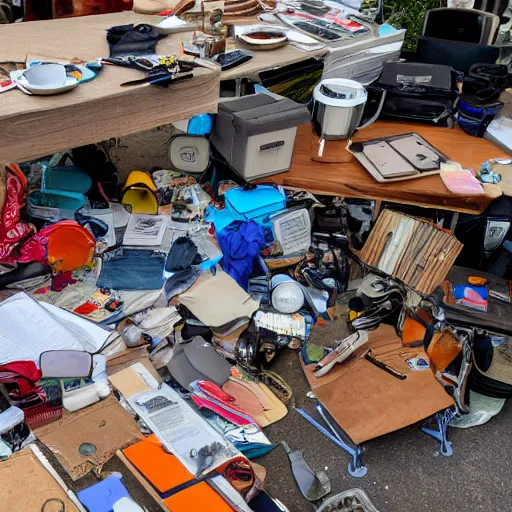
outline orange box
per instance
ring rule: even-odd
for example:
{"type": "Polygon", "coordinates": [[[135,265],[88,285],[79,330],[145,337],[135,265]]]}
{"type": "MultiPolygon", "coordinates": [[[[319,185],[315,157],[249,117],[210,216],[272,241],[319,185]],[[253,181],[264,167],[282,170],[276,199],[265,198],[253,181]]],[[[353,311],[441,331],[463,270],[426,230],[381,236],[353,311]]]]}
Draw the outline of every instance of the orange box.
{"type": "MultiPolygon", "coordinates": [[[[147,438],[123,450],[125,456],[161,495],[175,487],[195,478],[174,455],[165,452],[156,436],[152,435],[147,438]]],[[[210,512],[234,512],[233,508],[225,502],[223,498],[206,482],[201,482],[186,489],[162,501],[173,512],[202,512],[206,509],[210,512]]]]}

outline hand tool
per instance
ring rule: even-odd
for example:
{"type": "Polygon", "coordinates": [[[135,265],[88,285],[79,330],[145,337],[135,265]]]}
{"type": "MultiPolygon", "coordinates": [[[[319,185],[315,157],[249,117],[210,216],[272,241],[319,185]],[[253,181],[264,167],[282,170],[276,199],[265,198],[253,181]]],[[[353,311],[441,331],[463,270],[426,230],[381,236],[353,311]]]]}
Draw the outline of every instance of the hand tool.
{"type": "Polygon", "coordinates": [[[407,375],[398,371],[386,364],[380,361],[373,356],[370,348],[364,356],[364,358],[379,368],[385,371],[394,377],[401,380],[405,380],[407,377],[407,375]]]}

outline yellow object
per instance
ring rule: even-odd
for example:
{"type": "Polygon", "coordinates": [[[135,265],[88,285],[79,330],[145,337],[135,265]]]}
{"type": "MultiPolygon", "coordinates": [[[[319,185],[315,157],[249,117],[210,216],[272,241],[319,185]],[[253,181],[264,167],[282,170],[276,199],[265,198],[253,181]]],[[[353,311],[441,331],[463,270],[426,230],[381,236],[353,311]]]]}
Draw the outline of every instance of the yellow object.
{"type": "Polygon", "coordinates": [[[353,310],[350,310],[349,313],[349,321],[352,321],[357,318],[363,314],[363,312],[357,312],[353,310]]]}
{"type": "Polygon", "coordinates": [[[158,59],[158,64],[163,65],[167,67],[170,67],[176,64],[176,60],[174,56],[172,55],[168,56],[160,56],[158,59]]]}
{"type": "Polygon", "coordinates": [[[122,194],[122,203],[131,205],[133,213],[144,214],[157,214],[158,210],[158,199],[156,193],[157,188],[149,175],[142,171],[132,171],[127,178],[122,194]]]}
{"type": "Polygon", "coordinates": [[[486,284],[487,284],[488,280],[486,278],[477,276],[470,276],[468,279],[468,284],[478,286],[482,286],[486,284]]]}

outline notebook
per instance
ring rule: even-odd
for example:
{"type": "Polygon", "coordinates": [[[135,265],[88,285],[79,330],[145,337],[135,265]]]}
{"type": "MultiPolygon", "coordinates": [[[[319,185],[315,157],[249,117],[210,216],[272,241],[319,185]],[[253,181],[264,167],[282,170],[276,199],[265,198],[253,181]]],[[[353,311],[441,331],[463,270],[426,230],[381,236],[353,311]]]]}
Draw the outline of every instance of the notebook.
{"type": "Polygon", "coordinates": [[[161,245],[164,237],[167,226],[168,217],[161,215],[139,214],[131,214],[123,239],[123,245],[134,246],[157,246],[161,245]]]}

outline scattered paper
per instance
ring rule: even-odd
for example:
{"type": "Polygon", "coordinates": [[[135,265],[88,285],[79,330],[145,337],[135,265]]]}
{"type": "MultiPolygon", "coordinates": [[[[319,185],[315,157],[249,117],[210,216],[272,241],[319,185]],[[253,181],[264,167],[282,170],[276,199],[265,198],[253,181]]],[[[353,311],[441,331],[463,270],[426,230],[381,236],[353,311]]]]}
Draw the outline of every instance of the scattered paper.
{"type": "Polygon", "coordinates": [[[91,218],[97,219],[105,223],[108,227],[108,231],[105,237],[104,237],[108,247],[112,247],[116,245],[115,225],[114,218],[114,213],[110,207],[105,209],[82,209],[80,213],[88,217],[93,217],[91,218]]]}
{"type": "Polygon", "coordinates": [[[302,209],[289,211],[271,217],[274,231],[277,240],[281,246],[284,256],[296,253],[305,253],[311,244],[311,224],[308,212],[305,208],[300,208],[302,209]]]}
{"type": "Polygon", "coordinates": [[[123,239],[123,245],[138,246],[157,246],[161,244],[163,240],[167,226],[167,217],[162,215],[131,214],[123,239]]]}
{"type": "Polygon", "coordinates": [[[142,363],[137,362],[131,366],[109,376],[109,381],[126,399],[136,394],[153,389],[157,389],[160,383],[155,379],[142,363]]]}
{"type": "Polygon", "coordinates": [[[126,210],[125,206],[121,204],[117,203],[109,203],[109,206],[113,212],[114,218],[114,224],[115,228],[121,228],[127,225],[130,218],[130,212],[126,210]]]}
{"type": "Polygon", "coordinates": [[[91,322],[79,316],[47,303],[40,303],[23,292],[21,292],[3,301],[0,305],[0,364],[22,360],[33,360],[38,366],[41,353],[50,350],[76,350],[92,352],[97,352],[105,345],[110,333],[91,322]]]}
{"type": "Polygon", "coordinates": [[[484,138],[490,138],[487,136],[491,136],[490,140],[491,140],[497,144],[509,153],[512,151],[512,118],[503,115],[496,118],[491,122],[487,128],[484,138]]]}
{"type": "Polygon", "coordinates": [[[190,472],[196,475],[201,472],[204,462],[199,454],[201,448],[218,442],[223,448],[212,457],[212,463],[204,468],[204,472],[209,472],[230,459],[239,455],[238,451],[219,433],[202,418],[170,387],[164,384],[158,389],[139,393],[129,398],[129,402],[131,406],[158,438],[164,447],[178,458],[190,472]]]}

